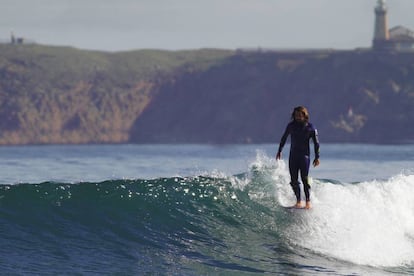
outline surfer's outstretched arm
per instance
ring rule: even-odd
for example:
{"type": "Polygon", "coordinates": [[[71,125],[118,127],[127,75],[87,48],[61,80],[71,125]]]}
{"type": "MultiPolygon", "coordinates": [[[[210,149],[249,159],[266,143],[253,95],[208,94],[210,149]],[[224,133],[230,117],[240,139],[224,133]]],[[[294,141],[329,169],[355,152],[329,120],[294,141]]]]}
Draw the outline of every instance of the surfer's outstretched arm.
{"type": "Polygon", "coordinates": [[[319,152],[320,146],[318,137],[318,133],[316,129],[313,131],[312,138],[312,139],[314,146],[315,160],[314,158],[313,165],[314,167],[318,166],[320,164],[319,157],[319,152]]]}
{"type": "Polygon", "coordinates": [[[281,159],[281,155],[283,148],[290,133],[290,125],[289,123],[285,130],[284,134],[282,136],[280,141],[278,150],[276,155],[276,159],[278,160],[281,159]]]}

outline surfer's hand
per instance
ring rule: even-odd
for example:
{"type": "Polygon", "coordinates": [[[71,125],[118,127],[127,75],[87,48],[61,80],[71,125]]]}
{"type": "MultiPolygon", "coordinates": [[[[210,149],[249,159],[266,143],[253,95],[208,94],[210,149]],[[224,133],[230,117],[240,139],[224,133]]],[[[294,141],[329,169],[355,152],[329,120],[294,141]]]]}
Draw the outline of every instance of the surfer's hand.
{"type": "Polygon", "coordinates": [[[276,160],[280,160],[281,158],[281,154],[279,151],[276,155],[276,160]]]}
{"type": "Polygon", "coordinates": [[[320,163],[319,159],[314,159],[313,164],[314,167],[318,166],[320,163]]]}

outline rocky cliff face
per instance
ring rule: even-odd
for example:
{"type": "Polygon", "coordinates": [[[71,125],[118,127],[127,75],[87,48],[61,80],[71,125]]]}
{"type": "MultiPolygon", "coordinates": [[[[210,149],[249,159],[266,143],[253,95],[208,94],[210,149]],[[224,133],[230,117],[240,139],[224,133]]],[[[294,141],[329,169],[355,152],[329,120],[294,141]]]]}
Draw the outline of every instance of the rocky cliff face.
{"type": "Polygon", "coordinates": [[[224,64],[212,68],[206,72],[181,75],[172,82],[164,84],[157,95],[135,123],[132,130],[131,141],[139,143],[171,143],[265,143],[278,141],[289,119],[293,106],[304,105],[310,109],[311,120],[318,129],[322,142],[352,142],[389,143],[410,142],[414,141],[414,130],[410,125],[414,118],[413,112],[414,102],[414,54],[404,53],[382,53],[367,51],[360,52],[354,51],[333,52],[315,51],[314,52],[268,53],[239,53],[228,59],[224,64]]]}
{"type": "Polygon", "coordinates": [[[0,145],[33,144],[115,143],[129,143],[131,127],[152,98],[162,83],[175,75],[179,75],[196,70],[201,72],[224,57],[231,55],[231,51],[217,50],[179,51],[175,52],[152,50],[112,53],[79,50],[74,48],[52,47],[37,45],[0,45],[0,145]]]}
{"type": "Polygon", "coordinates": [[[361,51],[251,52],[220,50],[201,50],[172,52],[151,50],[116,53],[106,53],[37,45],[17,47],[0,45],[0,144],[111,143],[276,143],[289,120],[293,106],[306,105],[311,113],[311,120],[318,129],[322,142],[404,143],[414,141],[414,131],[412,127],[414,102],[414,53],[402,53],[361,51]]]}

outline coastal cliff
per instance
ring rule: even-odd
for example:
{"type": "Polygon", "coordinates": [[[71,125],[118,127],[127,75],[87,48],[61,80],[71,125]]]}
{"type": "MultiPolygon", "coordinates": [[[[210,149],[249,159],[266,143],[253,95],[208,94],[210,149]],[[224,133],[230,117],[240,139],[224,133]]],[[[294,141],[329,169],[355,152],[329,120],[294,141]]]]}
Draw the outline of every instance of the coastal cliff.
{"type": "Polygon", "coordinates": [[[293,52],[241,52],[229,58],[223,63],[204,72],[181,75],[174,83],[166,83],[160,89],[159,95],[153,99],[141,116],[135,121],[130,140],[135,142],[220,143],[260,143],[277,142],[290,118],[293,107],[304,104],[310,110],[311,120],[318,129],[322,142],[402,143],[414,141],[414,129],[409,127],[414,118],[412,111],[414,107],[414,54],[410,53],[359,51],[311,51],[293,52]]]}
{"type": "Polygon", "coordinates": [[[29,144],[112,143],[277,143],[295,105],[304,105],[308,107],[312,121],[319,131],[322,142],[406,143],[414,141],[414,129],[409,126],[414,118],[414,52],[378,52],[367,50],[342,51],[326,50],[302,51],[238,51],[207,49],[187,51],[145,50],[115,53],[88,51],[65,47],[53,47],[34,45],[1,45],[0,50],[0,145],[29,144]]]}

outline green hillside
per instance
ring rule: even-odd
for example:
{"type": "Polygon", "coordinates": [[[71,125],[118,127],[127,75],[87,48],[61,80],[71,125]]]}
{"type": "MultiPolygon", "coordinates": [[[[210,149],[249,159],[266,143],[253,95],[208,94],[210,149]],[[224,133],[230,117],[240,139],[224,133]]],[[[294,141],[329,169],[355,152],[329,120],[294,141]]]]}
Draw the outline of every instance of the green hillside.
{"type": "Polygon", "coordinates": [[[160,83],[170,80],[178,73],[202,71],[207,69],[233,53],[232,51],[208,49],[192,51],[171,51],[147,50],[113,53],[81,50],[68,47],[55,47],[36,45],[0,45],[0,144],[37,144],[60,143],[120,143],[129,141],[129,133],[131,126],[156,93],[160,83]]]}
{"type": "Polygon", "coordinates": [[[0,145],[79,143],[276,143],[288,120],[293,106],[304,105],[309,108],[312,121],[320,132],[321,142],[405,143],[414,141],[414,128],[409,127],[414,118],[414,52],[379,52],[367,50],[344,51],[322,50],[296,51],[237,51],[210,49],[182,51],[142,50],[116,53],[80,50],[68,47],[55,47],[36,45],[0,45],[0,145]]]}
{"type": "Polygon", "coordinates": [[[161,87],[159,94],[135,123],[132,130],[131,141],[138,143],[189,143],[277,143],[289,119],[293,106],[304,105],[309,108],[312,122],[317,126],[322,142],[382,143],[403,143],[414,142],[414,128],[410,127],[414,119],[414,53],[380,52],[366,51],[327,51],[241,52],[229,58],[223,64],[195,74],[182,76],[173,86],[167,85],[161,87]]]}

